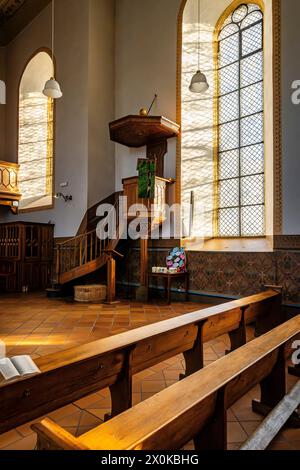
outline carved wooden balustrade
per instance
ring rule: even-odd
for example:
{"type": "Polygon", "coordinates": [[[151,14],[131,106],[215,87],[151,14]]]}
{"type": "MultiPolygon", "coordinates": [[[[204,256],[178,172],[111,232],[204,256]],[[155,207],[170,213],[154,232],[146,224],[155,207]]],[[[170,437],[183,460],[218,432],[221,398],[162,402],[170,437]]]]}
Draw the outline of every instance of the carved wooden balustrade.
{"type": "Polygon", "coordinates": [[[56,249],[56,277],[55,281],[59,284],[64,284],[78,278],[95,271],[105,265],[109,259],[107,252],[116,248],[119,240],[119,201],[110,209],[115,212],[116,232],[114,238],[103,240],[97,237],[97,230],[90,231],[61,243],[57,244],[56,249]]]}
{"type": "Polygon", "coordinates": [[[21,197],[19,190],[18,179],[19,165],[2,161],[0,161],[0,204],[2,205],[9,206],[14,213],[16,213],[18,208],[21,197]]]}

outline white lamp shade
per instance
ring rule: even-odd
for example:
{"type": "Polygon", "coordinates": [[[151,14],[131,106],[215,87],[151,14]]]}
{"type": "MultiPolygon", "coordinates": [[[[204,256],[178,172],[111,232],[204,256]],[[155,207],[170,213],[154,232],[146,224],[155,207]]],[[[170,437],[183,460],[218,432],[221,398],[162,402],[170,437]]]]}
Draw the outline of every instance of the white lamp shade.
{"type": "Polygon", "coordinates": [[[209,87],[206,76],[200,71],[197,71],[195,75],[192,78],[191,83],[189,89],[192,93],[203,93],[207,91],[209,87]]]}
{"type": "Polygon", "coordinates": [[[46,82],[45,87],[43,91],[43,94],[48,97],[53,99],[57,99],[62,97],[63,95],[59,83],[53,78],[52,78],[46,82]]]}

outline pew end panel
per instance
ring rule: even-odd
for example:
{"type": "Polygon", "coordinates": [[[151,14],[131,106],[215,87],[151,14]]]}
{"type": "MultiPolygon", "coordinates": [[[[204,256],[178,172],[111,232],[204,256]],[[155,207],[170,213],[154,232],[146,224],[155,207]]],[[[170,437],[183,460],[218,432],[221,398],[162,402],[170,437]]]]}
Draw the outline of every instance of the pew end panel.
{"type": "Polygon", "coordinates": [[[49,419],[44,419],[44,420],[31,426],[32,430],[37,434],[37,450],[42,451],[46,451],[53,450],[51,451],[64,450],[68,451],[81,450],[88,450],[88,448],[82,444],[79,440],[55,423],[49,419]]]}

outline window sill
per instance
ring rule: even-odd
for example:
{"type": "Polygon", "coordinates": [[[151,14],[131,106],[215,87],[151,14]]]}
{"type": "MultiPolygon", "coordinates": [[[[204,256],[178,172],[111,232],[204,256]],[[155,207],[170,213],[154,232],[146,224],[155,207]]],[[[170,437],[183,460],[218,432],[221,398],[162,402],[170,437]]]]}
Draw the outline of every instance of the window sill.
{"type": "Polygon", "coordinates": [[[273,252],[273,237],[261,237],[257,238],[220,238],[208,239],[204,240],[200,238],[188,239],[183,240],[182,243],[184,247],[187,251],[196,251],[219,252],[273,252]]]}
{"type": "Polygon", "coordinates": [[[48,196],[45,196],[34,201],[28,202],[23,201],[23,205],[22,203],[22,199],[19,208],[19,213],[23,213],[39,211],[48,210],[53,208],[54,206],[54,201],[52,195],[48,196]]]}

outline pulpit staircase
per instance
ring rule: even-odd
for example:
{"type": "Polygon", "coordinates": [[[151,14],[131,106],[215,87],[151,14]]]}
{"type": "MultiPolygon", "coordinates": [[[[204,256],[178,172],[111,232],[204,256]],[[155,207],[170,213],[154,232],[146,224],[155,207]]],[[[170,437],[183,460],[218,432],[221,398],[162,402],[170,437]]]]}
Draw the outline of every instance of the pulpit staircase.
{"type": "Polygon", "coordinates": [[[120,238],[119,211],[119,201],[117,197],[117,201],[111,210],[116,212],[116,223],[115,238],[103,240],[97,237],[97,229],[92,230],[61,243],[57,244],[56,251],[56,275],[54,280],[56,285],[64,285],[72,281],[87,275],[101,268],[107,264],[109,257],[107,253],[116,249],[120,238]]]}
{"type": "MultiPolygon", "coordinates": [[[[56,249],[56,266],[53,284],[61,286],[94,272],[105,266],[109,260],[109,252],[115,251],[120,241],[122,232],[127,229],[126,225],[122,227],[120,221],[120,211],[119,196],[127,194],[126,187],[124,193],[119,192],[116,196],[116,201],[111,210],[115,212],[115,220],[116,224],[115,236],[111,239],[101,240],[97,235],[97,223],[103,223],[105,228],[106,221],[110,219],[112,214],[108,214],[106,218],[101,219],[94,216],[92,220],[92,224],[95,228],[68,240],[57,244],[56,249]]],[[[152,232],[163,224],[164,218],[157,202],[156,203],[157,211],[160,216],[152,220],[147,227],[149,238],[152,232]]],[[[156,194],[156,200],[163,204],[166,198],[162,196],[166,190],[166,181],[162,187],[160,180],[158,186],[159,190],[156,194]]],[[[127,224],[131,217],[127,214],[125,219],[127,224]]],[[[126,246],[128,250],[128,242],[126,246]]],[[[135,186],[135,193],[137,191],[135,186]]]]}

